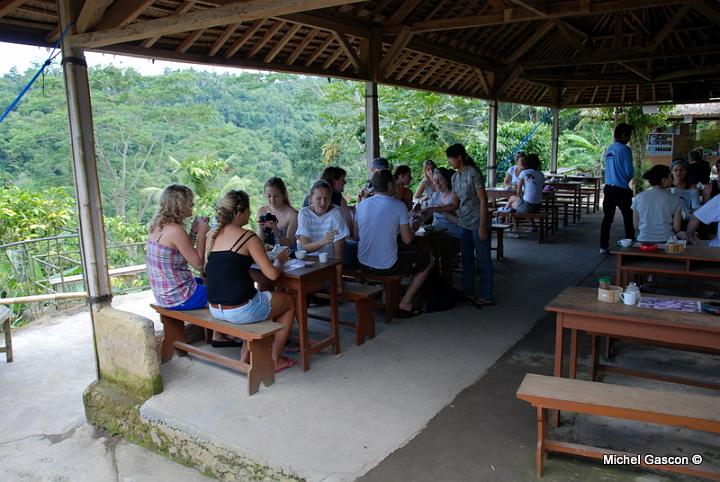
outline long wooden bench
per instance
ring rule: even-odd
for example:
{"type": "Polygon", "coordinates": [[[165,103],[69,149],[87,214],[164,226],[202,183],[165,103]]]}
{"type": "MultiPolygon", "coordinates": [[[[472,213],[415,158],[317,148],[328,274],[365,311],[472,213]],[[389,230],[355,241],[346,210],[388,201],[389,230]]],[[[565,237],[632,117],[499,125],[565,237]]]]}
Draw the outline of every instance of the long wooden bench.
{"type": "MultiPolygon", "coordinates": [[[[375,321],[373,311],[375,303],[375,299],[380,297],[383,288],[379,286],[365,285],[358,283],[345,281],[343,284],[343,292],[338,295],[338,301],[343,302],[354,303],[356,311],[356,322],[342,321],[338,322],[342,325],[351,327],[355,330],[356,336],[356,345],[360,345],[364,343],[366,338],[372,340],[375,336],[375,321]]],[[[318,292],[313,294],[314,297],[330,300],[330,295],[326,292],[318,292]]],[[[313,318],[330,321],[329,317],[313,314],[313,318]]]]}
{"type": "Polygon", "coordinates": [[[402,278],[406,275],[383,275],[359,269],[343,269],[343,276],[344,278],[356,281],[364,284],[368,282],[382,284],[384,288],[385,296],[385,302],[378,305],[385,309],[385,322],[389,323],[396,317],[400,299],[400,285],[402,278]]]}
{"type": "Polygon", "coordinates": [[[537,221],[538,231],[538,243],[544,243],[546,239],[546,234],[550,231],[551,217],[551,213],[547,212],[532,213],[502,212],[498,212],[498,216],[506,221],[510,220],[514,220],[518,222],[523,220],[527,220],[531,222],[537,221]]]}
{"type": "Polygon", "coordinates": [[[258,391],[261,383],[268,387],[274,383],[274,363],[272,357],[272,347],[276,332],[283,328],[280,324],[270,321],[239,325],[224,322],[213,318],[208,309],[180,311],[170,310],[150,304],[152,308],[160,314],[160,318],[163,325],[164,335],[161,348],[161,359],[164,363],[172,358],[175,350],[179,350],[183,354],[191,354],[234,370],[247,374],[248,380],[248,394],[252,395],[258,391]],[[242,339],[247,345],[250,355],[250,363],[244,363],[239,360],[201,349],[186,342],[184,323],[188,323],[233,337],[242,339]]]}
{"type": "MultiPolygon", "coordinates": [[[[602,460],[607,456],[623,456],[630,455],[613,450],[560,441],[548,437],[548,410],[557,410],[680,427],[720,434],[720,397],[677,392],[671,392],[572,379],[531,374],[527,374],[517,392],[517,398],[528,402],[537,409],[538,430],[536,452],[536,474],[539,479],[542,475],[545,455],[550,452],[568,454],[602,460]]],[[[636,465],[720,480],[720,470],[702,465],[648,465],[642,460],[636,465]]]]}

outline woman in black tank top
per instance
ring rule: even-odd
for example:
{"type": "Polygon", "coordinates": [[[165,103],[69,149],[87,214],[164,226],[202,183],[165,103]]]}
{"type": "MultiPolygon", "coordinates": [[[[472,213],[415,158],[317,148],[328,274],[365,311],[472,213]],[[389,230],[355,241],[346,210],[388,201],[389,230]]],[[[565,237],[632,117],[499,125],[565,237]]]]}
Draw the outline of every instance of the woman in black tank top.
{"type": "MultiPolygon", "coordinates": [[[[275,267],[269,258],[260,239],[250,230],[244,228],[250,218],[249,199],[246,193],[238,189],[226,193],[220,200],[216,208],[216,217],[218,225],[209,235],[205,268],[209,308],[214,317],[228,322],[241,324],[257,322],[270,319],[281,324],[284,328],[276,334],[273,346],[273,357],[277,372],[295,365],[295,360],[281,356],[292,325],[295,303],[293,297],[286,293],[257,291],[250,275],[250,268],[254,263],[258,266],[263,275],[272,280],[276,280],[282,274],[282,270],[275,267]]],[[[248,362],[249,354],[244,344],[240,361],[248,362]]],[[[287,259],[287,250],[279,258],[283,264],[287,259]]]]}

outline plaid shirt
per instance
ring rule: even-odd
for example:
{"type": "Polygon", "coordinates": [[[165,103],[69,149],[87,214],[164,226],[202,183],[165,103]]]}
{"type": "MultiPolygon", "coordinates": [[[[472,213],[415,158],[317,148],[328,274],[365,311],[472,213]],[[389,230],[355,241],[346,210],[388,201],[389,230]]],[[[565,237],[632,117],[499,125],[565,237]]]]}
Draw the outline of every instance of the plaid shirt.
{"type": "Polygon", "coordinates": [[[146,266],[152,291],[159,306],[167,308],[171,308],[180,305],[189,299],[195,291],[197,285],[186,260],[178,249],[168,247],[153,241],[148,241],[146,252],[146,266]]]}
{"type": "Polygon", "coordinates": [[[458,171],[453,174],[452,181],[452,190],[458,196],[460,203],[457,213],[459,226],[466,229],[477,229],[480,224],[481,215],[480,206],[480,200],[477,194],[478,189],[484,189],[484,179],[482,174],[477,167],[471,166],[465,166],[462,172],[458,171]]]}

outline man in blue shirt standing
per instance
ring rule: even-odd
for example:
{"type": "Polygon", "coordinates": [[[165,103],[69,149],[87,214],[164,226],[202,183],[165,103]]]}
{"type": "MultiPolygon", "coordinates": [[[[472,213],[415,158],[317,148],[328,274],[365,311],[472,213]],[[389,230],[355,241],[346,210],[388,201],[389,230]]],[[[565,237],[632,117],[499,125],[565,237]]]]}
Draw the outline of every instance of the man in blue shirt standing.
{"type": "Polygon", "coordinates": [[[623,219],[626,238],[635,239],[635,232],[633,224],[633,216],[631,208],[633,193],[629,186],[634,174],[632,152],[627,145],[634,129],[630,124],[620,123],[614,128],[614,142],[607,149],[605,153],[605,179],[603,207],[604,216],[601,225],[600,254],[608,254],[610,231],[615,215],[616,208],[620,209],[623,219]]]}

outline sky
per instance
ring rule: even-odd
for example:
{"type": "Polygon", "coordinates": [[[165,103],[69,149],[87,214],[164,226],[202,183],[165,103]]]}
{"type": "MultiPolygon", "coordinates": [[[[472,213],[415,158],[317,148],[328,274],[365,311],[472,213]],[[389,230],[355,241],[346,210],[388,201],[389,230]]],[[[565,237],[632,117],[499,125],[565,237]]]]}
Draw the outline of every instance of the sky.
{"type": "MultiPolygon", "coordinates": [[[[144,59],[115,55],[86,52],[86,59],[89,66],[106,65],[114,65],[118,67],[132,67],[143,75],[155,75],[162,74],[168,68],[176,70],[189,69],[208,71],[220,73],[239,73],[242,69],[232,69],[194,64],[190,64],[144,59]]],[[[24,72],[29,67],[39,68],[50,55],[51,49],[0,42],[0,75],[7,73],[14,67],[20,72],[24,72]]],[[[53,61],[53,65],[60,65],[60,56],[53,61]]]]}

